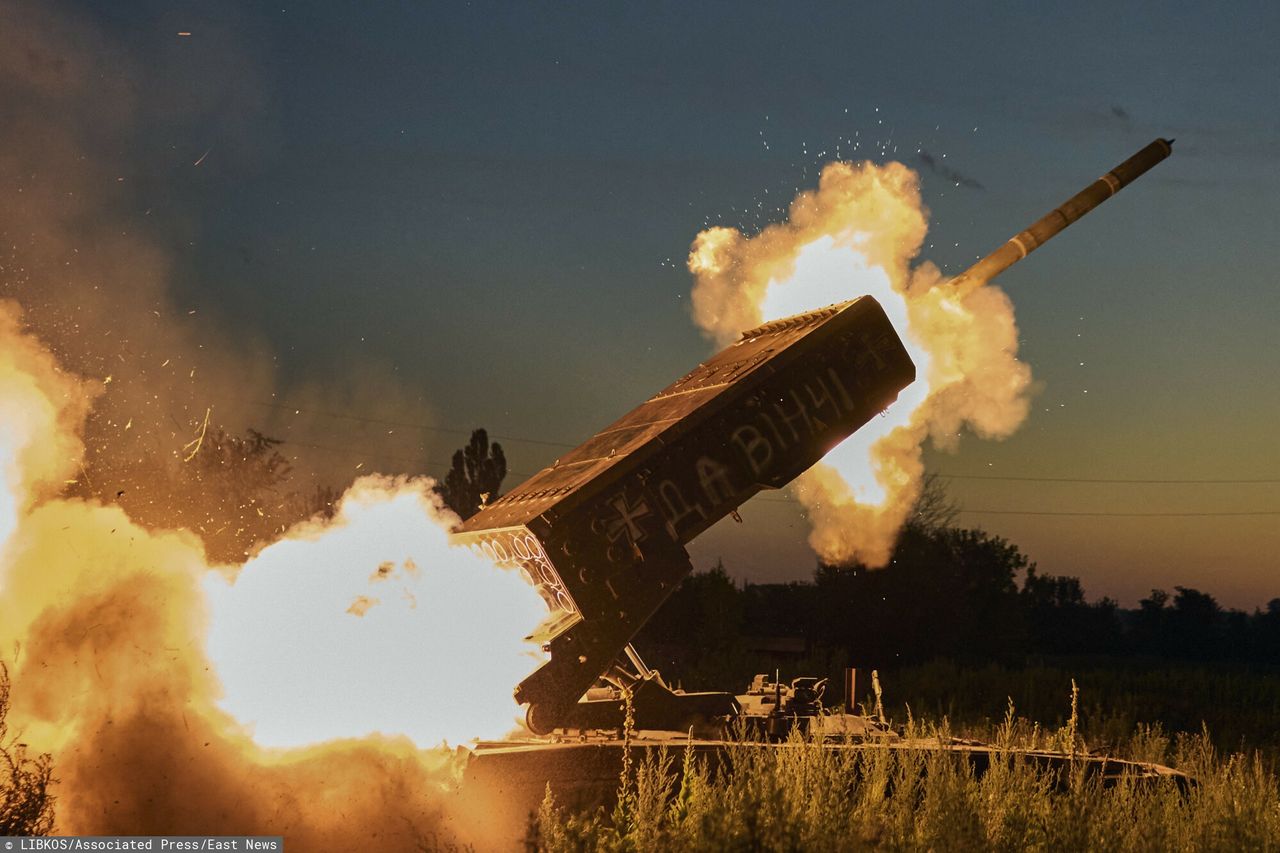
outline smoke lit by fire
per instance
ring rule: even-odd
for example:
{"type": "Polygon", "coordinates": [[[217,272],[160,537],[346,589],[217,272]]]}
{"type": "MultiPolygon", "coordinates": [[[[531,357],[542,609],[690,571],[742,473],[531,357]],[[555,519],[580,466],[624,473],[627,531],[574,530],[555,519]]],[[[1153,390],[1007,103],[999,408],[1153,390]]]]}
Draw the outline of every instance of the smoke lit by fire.
{"type": "Polygon", "coordinates": [[[911,267],[927,231],[927,214],[920,197],[916,173],[901,164],[833,163],[823,169],[817,190],[800,193],[790,206],[788,221],[769,226],[753,237],[722,226],[698,234],[688,260],[695,279],[692,296],[695,322],[719,343],[726,344],[759,323],[871,294],[885,308],[917,366],[917,378],[888,410],[829,453],[823,462],[802,476],[793,488],[812,522],[811,544],[822,559],[834,563],[857,560],[871,566],[883,566],[918,494],[923,473],[922,445],[928,437],[940,448],[953,450],[964,427],[984,438],[1003,438],[1013,433],[1027,416],[1031,369],[1017,358],[1018,340],[1012,305],[1001,289],[986,283],[961,292],[951,288],[931,263],[911,267]]]}
{"type": "Polygon", "coordinates": [[[352,486],[332,521],[303,523],[241,567],[209,567],[200,541],[189,532],[144,530],[117,507],[58,495],[79,469],[84,449],[77,434],[98,386],[69,375],[23,326],[16,305],[0,301],[0,643],[15,680],[10,726],[32,750],[53,752],[57,762],[58,829],[69,833],[282,832],[308,850],[356,845],[374,825],[390,827],[389,848],[417,849],[420,833],[441,824],[442,794],[455,771],[448,753],[422,750],[441,741],[501,736],[516,725],[512,686],[537,665],[522,640],[547,610],[527,581],[446,544],[446,527],[454,520],[428,491],[429,482],[367,477],[352,486]]]}

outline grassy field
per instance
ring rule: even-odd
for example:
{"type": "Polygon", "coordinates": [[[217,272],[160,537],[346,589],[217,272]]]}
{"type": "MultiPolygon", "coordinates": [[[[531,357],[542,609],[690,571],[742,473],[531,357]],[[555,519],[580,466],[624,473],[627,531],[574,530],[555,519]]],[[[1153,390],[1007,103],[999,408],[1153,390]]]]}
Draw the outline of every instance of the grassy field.
{"type": "MultiPolygon", "coordinates": [[[[976,778],[968,761],[947,749],[834,751],[797,739],[786,750],[758,750],[731,746],[724,766],[714,774],[692,760],[690,753],[677,751],[624,771],[614,811],[572,814],[558,808],[549,792],[532,829],[531,846],[548,851],[604,850],[617,851],[1039,850],[1205,851],[1280,850],[1280,792],[1275,775],[1257,755],[1221,754],[1205,734],[1168,737],[1158,728],[1140,727],[1117,750],[1130,758],[1166,760],[1195,777],[1194,785],[1131,780],[1104,787],[1079,761],[1057,771],[1036,768],[1013,749],[1024,745],[1080,748],[1078,719],[1053,732],[1010,715],[991,733],[1002,751],[986,773],[976,778]]],[[[916,737],[947,736],[947,729],[912,722],[907,726],[916,737]]]]}
{"type": "Polygon", "coordinates": [[[796,738],[787,750],[729,749],[729,759],[714,773],[678,752],[624,771],[613,812],[568,813],[548,793],[533,830],[536,847],[547,850],[759,850],[763,851],[886,850],[1280,850],[1280,789],[1275,766],[1280,752],[1280,678],[1270,673],[1209,667],[1089,666],[1077,660],[1069,666],[984,667],[968,670],[943,662],[886,673],[882,696],[886,713],[911,736],[942,743],[952,736],[973,737],[995,745],[999,752],[989,771],[978,777],[964,757],[941,747],[897,752],[882,748],[839,752],[796,738]],[[1041,748],[1080,755],[1091,752],[1177,767],[1195,780],[1189,785],[1128,779],[1106,787],[1079,761],[1054,771],[1025,760],[1017,750],[1041,748]],[[1045,724],[1018,715],[1023,710],[1045,724]]]}

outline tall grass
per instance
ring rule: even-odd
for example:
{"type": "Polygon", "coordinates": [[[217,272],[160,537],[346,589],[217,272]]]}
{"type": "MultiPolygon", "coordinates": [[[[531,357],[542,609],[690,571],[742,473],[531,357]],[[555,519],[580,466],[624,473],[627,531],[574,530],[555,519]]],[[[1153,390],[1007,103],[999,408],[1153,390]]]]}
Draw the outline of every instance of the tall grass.
{"type": "Polygon", "coordinates": [[[1197,783],[1188,788],[1169,782],[1127,778],[1106,786],[1081,758],[1055,770],[1035,763],[1018,750],[1028,747],[1057,746],[1075,754],[1082,746],[1074,718],[1052,732],[1014,716],[1011,706],[992,736],[996,755],[980,777],[963,755],[944,746],[951,734],[945,721],[933,727],[909,720],[906,734],[927,744],[908,750],[877,746],[836,751],[797,735],[776,749],[731,742],[716,769],[695,758],[691,749],[649,753],[630,770],[615,810],[575,814],[558,808],[549,790],[533,825],[533,846],[548,851],[757,850],[761,851],[930,850],[1280,850],[1280,786],[1258,756],[1220,754],[1206,733],[1169,737],[1158,727],[1140,727],[1120,750],[1132,758],[1166,760],[1193,775],[1197,783]]]}

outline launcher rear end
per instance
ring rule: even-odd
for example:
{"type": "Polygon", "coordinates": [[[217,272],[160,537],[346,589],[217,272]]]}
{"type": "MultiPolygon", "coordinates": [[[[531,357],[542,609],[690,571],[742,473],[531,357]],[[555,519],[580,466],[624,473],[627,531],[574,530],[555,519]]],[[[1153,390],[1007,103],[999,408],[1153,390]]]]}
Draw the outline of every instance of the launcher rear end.
{"type": "Polygon", "coordinates": [[[609,728],[618,712],[617,702],[578,702],[598,678],[610,675],[645,683],[650,698],[637,705],[646,727],[678,729],[692,720],[734,715],[738,706],[730,694],[685,694],[668,690],[628,646],[633,636],[692,569],[684,545],[762,490],[783,487],[896,399],[898,393],[915,379],[915,367],[880,305],[868,296],[761,326],[684,376],[466,522],[454,537],[501,565],[521,567],[545,598],[551,614],[535,637],[550,654],[550,660],[515,688],[516,701],[529,705],[528,722],[535,733],[576,723],[583,728],[609,728]]]}

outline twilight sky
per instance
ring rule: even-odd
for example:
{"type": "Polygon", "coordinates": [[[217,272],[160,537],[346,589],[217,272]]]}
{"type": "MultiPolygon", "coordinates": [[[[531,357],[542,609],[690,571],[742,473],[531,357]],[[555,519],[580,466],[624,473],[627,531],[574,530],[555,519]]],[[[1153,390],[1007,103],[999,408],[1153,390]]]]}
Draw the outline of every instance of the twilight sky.
{"type": "MultiPolygon", "coordinates": [[[[1151,4],[357,3],[108,2],[33,5],[0,0],[0,15],[71,33],[26,57],[30,78],[66,50],[98,71],[79,99],[48,97],[75,133],[90,179],[123,184],[101,207],[161,254],[170,298],[232,345],[243,338],[274,354],[277,388],[360,386],[349,395],[322,392],[298,431],[276,418],[271,431],[332,455],[337,470],[439,472],[471,426],[503,436],[513,472],[532,473],[712,352],[688,317],[687,247],[708,223],[759,229],[833,158],[900,159],[919,170],[933,225],[922,256],[954,274],[1157,136],[1176,137],[1175,155],[999,280],[1015,302],[1025,358],[1040,385],[1028,423],[1002,444],[966,437],[958,454],[928,454],[971,524],[1013,540],[1047,572],[1079,575],[1091,597],[1109,595],[1130,606],[1153,587],[1194,586],[1247,609],[1280,595],[1280,389],[1277,223],[1280,219],[1280,7],[1268,2],[1151,4]]],[[[692,547],[698,566],[722,556],[733,575],[754,580],[806,579],[814,568],[798,506],[773,494],[744,506],[745,525],[720,525],[692,547]]],[[[44,168],[71,168],[52,145],[44,168]]],[[[23,108],[40,107],[41,90],[28,87],[23,108]]]]}

